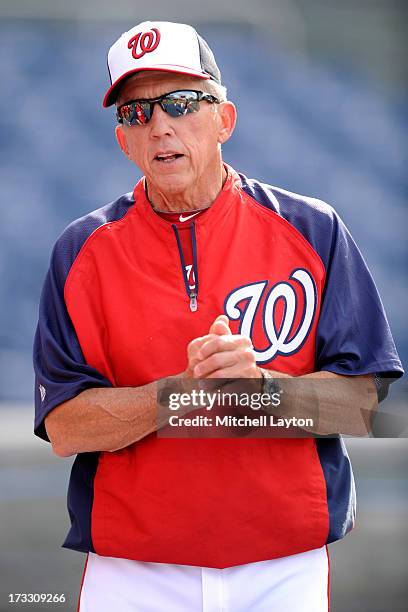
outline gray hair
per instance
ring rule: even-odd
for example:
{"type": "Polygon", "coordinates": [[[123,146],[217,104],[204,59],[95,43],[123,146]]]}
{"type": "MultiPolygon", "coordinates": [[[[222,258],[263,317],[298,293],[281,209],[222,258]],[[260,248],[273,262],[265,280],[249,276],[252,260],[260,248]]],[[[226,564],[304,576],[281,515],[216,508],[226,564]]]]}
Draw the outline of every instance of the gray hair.
{"type": "Polygon", "coordinates": [[[227,101],[227,88],[224,86],[210,79],[206,80],[203,79],[200,85],[200,89],[204,92],[214,96],[221,102],[227,101]]]}

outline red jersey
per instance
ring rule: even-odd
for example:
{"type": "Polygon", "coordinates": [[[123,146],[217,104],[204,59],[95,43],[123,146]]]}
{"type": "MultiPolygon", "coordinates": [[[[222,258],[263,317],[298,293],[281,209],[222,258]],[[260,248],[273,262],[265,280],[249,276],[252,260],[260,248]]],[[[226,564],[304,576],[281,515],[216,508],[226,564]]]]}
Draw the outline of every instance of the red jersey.
{"type": "MultiPolygon", "coordinates": [[[[34,351],[36,375],[36,433],[46,439],[44,418],[55,406],[88,388],[98,386],[135,387],[184,371],[187,365],[186,345],[194,338],[205,334],[218,314],[228,315],[232,332],[250,336],[260,366],[297,376],[323,369],[345,375],[402,371],[375,285],[354,242],[332,208],[323,203],[250,180],[229,168],[226,184],[208,211],[191,220],[195,277],[196,309],[192,308],[177,228],[151,210],[142,178],[131,193],[71,224],[57,242],[43,292],[34,351]]],[[[78,454],[72,471],[68,502],[72,525],[64,546],[103,555],[148,561],[223,568],[302,552],[343,537],[353,526],[355,510],[354,484],[346,451],[341,439],[219,439],[163,439],[154,433],[119,451],[78,454]]]]}

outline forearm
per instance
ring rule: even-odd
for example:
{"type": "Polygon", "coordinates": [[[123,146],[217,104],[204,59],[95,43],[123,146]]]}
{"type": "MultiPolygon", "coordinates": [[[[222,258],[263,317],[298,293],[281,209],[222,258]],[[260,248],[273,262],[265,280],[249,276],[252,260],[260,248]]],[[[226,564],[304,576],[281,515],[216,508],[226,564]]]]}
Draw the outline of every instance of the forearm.
{"type": "Polygon", "coordinates": [[[167,412],[158,410],[157,405],[157,381],[138,387],[106,388],[91,388],[84,391],[74,398],[63,403],[53,409],[45,419],[45,426],[55,453],[60,456],[68,456],[79,453],[97,451],[113,451],[118,450],[138,441],[163,426],[167,423],[167,412]]]}
{"type": "Polygon", "coordinates": [[[378,405],[377,393],[372,375],[344,376],[325,371],[321,371],[298,377],[292,377],[276,372],[270,372],[277,381],[278,385],[282,390],[281,403],[278,409],[279,415],[302,418],[311,418],[313,422],[313,427],[307,429],[310,433],[325,435],[341,433],[346,435],[365,436],[371,431],[372,420],[378,405]]]}

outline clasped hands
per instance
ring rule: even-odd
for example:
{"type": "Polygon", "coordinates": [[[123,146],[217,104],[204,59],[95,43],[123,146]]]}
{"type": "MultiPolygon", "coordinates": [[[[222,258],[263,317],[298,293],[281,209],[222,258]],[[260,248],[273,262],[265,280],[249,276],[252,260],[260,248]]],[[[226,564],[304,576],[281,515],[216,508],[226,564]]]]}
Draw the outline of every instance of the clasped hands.
{"type": "Polygon", "coordinates": [[[188,367],[184,373],[185,377],[202,379],[207,378],[220,378],[224,379],[245,378],[261,378],[261,372],[256,363],[255,355],[251,341],[248,337],[238,334],[232,334],[228,322],[228,318],[224,315],[219,315],[212,324],[207,335],[196,338],[190,342],[187,349],[188,367]]]}

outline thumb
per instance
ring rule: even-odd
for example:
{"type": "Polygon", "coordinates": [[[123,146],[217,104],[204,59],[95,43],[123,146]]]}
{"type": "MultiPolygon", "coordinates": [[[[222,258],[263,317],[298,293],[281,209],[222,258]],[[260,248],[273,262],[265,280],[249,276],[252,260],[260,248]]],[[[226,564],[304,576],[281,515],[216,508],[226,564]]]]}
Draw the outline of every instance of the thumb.
{"type": "Polygon", "coordinates": [[[229,327],[229,320],[227,316],[223,315],[219,315],[212,324],[209,331],[210,334],[223,335],[231,335],[232,333],[229,327]]]}

